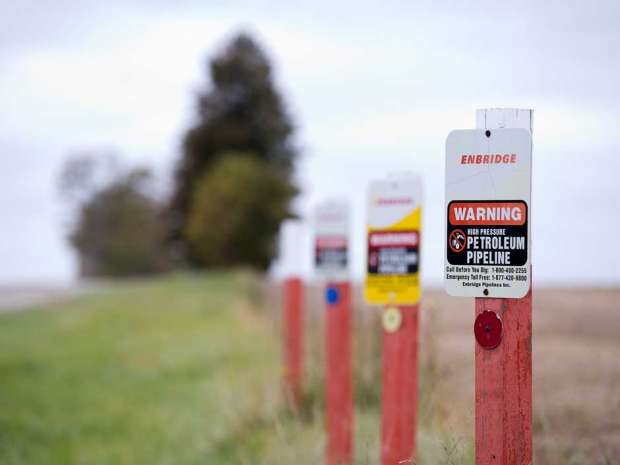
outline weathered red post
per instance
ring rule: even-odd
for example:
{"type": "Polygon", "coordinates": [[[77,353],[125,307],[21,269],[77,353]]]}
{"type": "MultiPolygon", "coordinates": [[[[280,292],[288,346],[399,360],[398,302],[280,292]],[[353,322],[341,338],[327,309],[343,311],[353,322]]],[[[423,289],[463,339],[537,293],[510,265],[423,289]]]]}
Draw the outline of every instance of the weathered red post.
{"type": "Polygon", "coordinates": [[[352,350],[351,331],[352,320],[351,303],[351,288],[348,282],[335,282],[328,285],[326,291],[327,308],[326,329],[326,414],[327,440],[326,461],[327,465],[353,465],[353,395],[351,354],[352,350]]]}
{"type": "Polygon", "coordinates": [[[278,265],[279,271],[285,278],[282,286],[283,300],[282,331],[283,381],[284,392],[291,407],[297,408],[301,399],[302,392],[304,333],[304,284],[301,277],[302,259],[301,252],[304,247],[304,226],[300,220],[287,220],[282,224],[279,237],[279,250],[278,265]]]}
{"type": "Polygon", "coordinates": [[[283,284],[283,292],[284,316],[283,320],[284,358],[284,388],[288,399],[295,405],[300,401],[301,395],[303,348],[303,282],[301,278],[295,277],[288,277],[283,284]]]}
{"type": "MultiPolygon", "coordinates": [[[[493,311],[500,317],[503,327],[502,343],[494,350],[485,350],[480,344],[476,344],[475,355],[475,434],[476,465],[530,465],[532,461],[532,296],[531,287],[524,298],[510,299],[475,298],[476,317],[486,311],[493,311]]],[[[478,129],[517,128],[524,128],[532,131],[532,110],[491,109],[477,111],[477,125],[478,129]]]]}
{"type": "Polygon", "coordinates": [[[532,461],[532,336],[531,249],[531,204],[532,110],[490,109],[477,111],[477,130],[452,130],[446,142],[446,224],[445,287],[450,296],[475,297],[475,452],[477,465],[530,465],[532,461]]]}
{"type": "Polygon", "coordinates": [[[418,304],[421,293],[419,278],[419,248],[420,240],[422,192],[420,180],[414,176],[404,176],[370,184],[368,203],[368,245],[366,285],[366,302],[385,305],[382,321],[384,330],[383,335],[382,417],[381,426],[381,465],[395,465],[403,463],[415,463],[417,419],[418,357],[418,304]]]}
{"type": "MultiPolygon", "coordinates": [[[[418,305],[413,306],[402,306],[385,312],[399,310],[402,318],[399,329],[392,332],[386,328],[383,337],[382,398],[381,461],[382,465],[395,465],[414,457],[416,448],[417,394],[418,384],[417,374],[418,358],[418,305]]],[[[389,318],[389,313],[385,313],[384,317],[389,318]]],[[[390,322],[383,325],[389,327],[390,322]]]]}
{"type": "Polygon", "coordinates": [[[353,465],[353,398],[352,375],[352,343],[351,330],[352,320],[351,297],[351,287],[348,281],[348,238],[349,234],[348,205],[343,202],[330,201],[317,206],[315,222],[315,232],[314,263],[317,274],[329,279],[325,289],[326,313],[326,337],[325,341],[326,367],[326,430],[327,436],[326,465],[353,465]]]}

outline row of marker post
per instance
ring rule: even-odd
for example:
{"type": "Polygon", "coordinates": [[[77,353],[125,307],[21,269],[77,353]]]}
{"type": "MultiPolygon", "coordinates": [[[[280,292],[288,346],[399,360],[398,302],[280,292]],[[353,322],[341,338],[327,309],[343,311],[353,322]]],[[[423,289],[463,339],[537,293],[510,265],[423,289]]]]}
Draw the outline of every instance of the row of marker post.
{"type": "MultiPolygon", "coordinates": [[[[446,221],[445,288],[450,295],[475,298],[475,423],[476,465],[530,465],[532,460],[531,351],[531,184],[532,110],[494,109],[477,111],[477,130],[452,131],[446,142],[446,221]],[[519,237],[525,241],[494,241],[505,255],[505,243],[528,244],[508,253],[509,261],[500,267],[488,262],[470,264],[467,252],[492,242],[484,239],[491,237],[519,237]],[[485,211],[513,211],[513,216],[491,221],[485,211]],[[467,217],[454,215],[455,208],[481,214],[467,217]],[[511,155],[490,158],[483,155],[511,155]],[[494,163],[474,163],[478,159],[494,163]]],[[[421,180],[412,174],[373,182],[369,185],[367,202],[365,299],[367,303],[382,306],[383,345],[382,350],[381,465],[415,463],[417,414],[419,305],[421,296],[420,273],[420,255],[422,208],[421,180]]],[[[325,281],[326,330],[325,335],[327,465],[349,465],[353,463],[352,289],[349,279],[349,218],[347,204],[340,202],[328,202],[317,207],[313,220],[314,271],[325,281]]],[[[300,276],[288,276],[284,283],[283,335],[284,339],[285,391],[295,406],[302,396],[304,284],[300,276]]],[[[484,249],[484,258],[497,251],[484,249]]]]}

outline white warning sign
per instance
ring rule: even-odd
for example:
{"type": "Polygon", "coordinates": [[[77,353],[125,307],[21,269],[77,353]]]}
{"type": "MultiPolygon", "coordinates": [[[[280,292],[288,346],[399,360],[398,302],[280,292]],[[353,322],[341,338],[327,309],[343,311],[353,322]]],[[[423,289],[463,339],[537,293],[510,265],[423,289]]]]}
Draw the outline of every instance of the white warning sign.
{"type": "Polygon", "coordinates": [[[349,208],[345,202],[331,201],[319,205],[315,210],[314,263],[315,270],[318,274],[327,278],[347,278],[348,272],[349,208]]]}
{"type": "Polygon", "coordinates": [[[422,206],[422,186],[419,178],[414,175],[404,175],[395,178],[372,182],[369,187],[368,197],[367,236],[367,261],[365,287],[365,296],[368,304],[411,305],[418,303],[421,296],[419,251],[420,253],[422,206]]]}
{"type": "Polygon", "coordinates": [[[447,293],[454,296],[509,298],[525,297],[530,287],[531,231],[530,214],[532,140],[530,130],[516,129],[460,130],[450,132],[446,144],[446,188],[445,285],[447,293]]]}

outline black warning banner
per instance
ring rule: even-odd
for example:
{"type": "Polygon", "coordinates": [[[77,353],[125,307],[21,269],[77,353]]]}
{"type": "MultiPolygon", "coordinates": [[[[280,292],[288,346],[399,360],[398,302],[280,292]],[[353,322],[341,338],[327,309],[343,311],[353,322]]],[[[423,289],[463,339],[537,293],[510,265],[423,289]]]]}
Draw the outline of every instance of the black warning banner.
{"type": "Polygon", "coordinates": [[[500,266],[522,266],[527,263],[528,251],[528,213],[527,204],[521,200],[489,201],[460,200],[449,202],[447,215],[447,260],[451,265],[500,266]]]}
{"type": "Polygon", "coordinates": [[[347,250],[347,238],[343,236],[320,236],[316,238],[315,245],[315,267],[318,269],[327,269],[334,270],[347,268],[348,255],[347,250]]]}
{"type": "Polygon", "coordinates": [[[382,232],[373,232],[368,235],[368,259],[367,270],[369,274],[396,275],[405,275],[417,273],[419,264],[418,256],[419,236],[418,231],[386,231],[382,232]]]}

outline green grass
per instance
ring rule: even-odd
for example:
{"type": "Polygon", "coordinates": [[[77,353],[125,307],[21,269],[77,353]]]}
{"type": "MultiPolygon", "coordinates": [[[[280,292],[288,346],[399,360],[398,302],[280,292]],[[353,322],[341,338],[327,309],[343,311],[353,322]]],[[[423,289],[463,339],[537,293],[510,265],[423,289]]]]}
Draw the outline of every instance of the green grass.
{"type": "MultiPolygon", "coordinates": [[[[243,273],[213,273],[201,275],[179,274],[146,281],[120,282],[63,304],[0,315],[0,465],[130,465],[188,464],[257,465],[314,465],[324,463],[325,434],[324,430],[323,313],[307,310],[306,376],[304,402],[296,414],[287,409],[280,391],[280,299],[262,291],[259,279],[243,273]]],[[[364,322],[356,318],[355,340],[355,428],[356,464],[379,464],[381,340],[377,316],[364,322]]],[[[432,358],[421,358],[420,422],[417,465],[471,465],[472,450],[470,437],[460,440],[442,425],[437,395],[441,377],[432,358]]]]}
{"type": "Polygon", "coordinates": [[[256,323],[243,307],[243,286],[236,274],[219,274],[193,277],[180,275],[143,283],[113,285],[106,290],[52,307],[0,315],[0,460],[2,464],[168,464],[244,463],[245,458],[259,454],[269,438],[264,424],[276,407],[273,392],[277,390],[277,345],[270,328],[256,323]]]}

